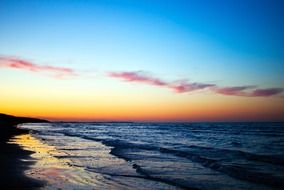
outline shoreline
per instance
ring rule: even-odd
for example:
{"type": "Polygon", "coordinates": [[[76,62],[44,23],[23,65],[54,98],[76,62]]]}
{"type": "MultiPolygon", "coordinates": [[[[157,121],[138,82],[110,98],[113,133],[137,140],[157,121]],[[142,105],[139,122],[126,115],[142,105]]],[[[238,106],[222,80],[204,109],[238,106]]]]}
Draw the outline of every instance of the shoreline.
{"type": "Polygon", "coordinates": [[[2,114],[0,114],[0,165],[1,170],[0,171],[0,187],[6,189],[17,190],[34,189],[38,189],[44,185],[44,181],[40,181],[29,177],[24,174],[25,170],[27,170],[35,161],[23,161],[30,159],[30,156],[33,152],[22,149],[19,145],[8,143],[14,136],[22,134],[27,134],[30,132],[27,130],[17,128],[17,125],[22,123],[29,122],[45,122],[47,121],[37,119],[29,118],[16,117],[2,114]]]}

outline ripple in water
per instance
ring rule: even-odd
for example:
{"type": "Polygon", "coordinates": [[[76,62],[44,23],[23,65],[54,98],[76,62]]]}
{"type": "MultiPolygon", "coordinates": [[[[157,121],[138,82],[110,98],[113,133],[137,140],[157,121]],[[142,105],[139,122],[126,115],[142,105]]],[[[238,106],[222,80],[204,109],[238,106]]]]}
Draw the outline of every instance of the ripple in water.
{"type": "Polygon", "coordinates": [[[284,185],[284,123],[165,123],[161,124],[153,123],[45,123],[41,124],[24,124],[19,127],[31,129],[31,135],[21,135],[12,140],[27,149],[37,152],[32,155],[37,161],[33,167],[27,171],[27,175],[46,180],[47,184],[44,189],[167,189],[282,189],[284,185]]]}

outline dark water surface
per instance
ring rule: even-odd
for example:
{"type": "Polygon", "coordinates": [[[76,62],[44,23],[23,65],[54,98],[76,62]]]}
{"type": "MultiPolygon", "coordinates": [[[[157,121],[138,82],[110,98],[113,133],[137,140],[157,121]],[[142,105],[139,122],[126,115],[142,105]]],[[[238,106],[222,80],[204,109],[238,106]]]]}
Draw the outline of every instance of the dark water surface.
{"type": "Polygon", "coordinates": [[[187,189],[284,189],[284,123],[44,123],[42,124],[25,124],[20,127],[32,129],[32,134],[46,144],[56,148],[58,152],[50,154],[60,160],[68,160],[68,165],[76,170],[70,170],[68,174],[70,179],[74,171],[73,183],[81,183],[82,189],[187,189]]]}

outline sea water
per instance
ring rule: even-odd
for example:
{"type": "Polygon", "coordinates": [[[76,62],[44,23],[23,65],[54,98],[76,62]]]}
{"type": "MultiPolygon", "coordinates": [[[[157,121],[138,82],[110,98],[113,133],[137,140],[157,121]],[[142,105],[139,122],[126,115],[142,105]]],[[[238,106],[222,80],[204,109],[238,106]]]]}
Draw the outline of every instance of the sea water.
{"type": "Polygon", "coordinates": [[[27,140],[21,142],[22,146],[34,151],[39,164],[35,164],[31,169],[27,171],[27,175],[47,181],[46,189],[173,189],[284,189],[284,123],[160,123],[104,122],[84,123],[76,122],[72,123],[56,122],[52,123],[24,124],[19,127],[31,130],[31,137],[39,140],[41,145],[30,146],[27,140]],[[47,146],[46,151],[41,151],[38,147],[43,145],[47,146]],[[52,162],[48,160],[43,161],[47,156],[58,161],[52,162]]]}

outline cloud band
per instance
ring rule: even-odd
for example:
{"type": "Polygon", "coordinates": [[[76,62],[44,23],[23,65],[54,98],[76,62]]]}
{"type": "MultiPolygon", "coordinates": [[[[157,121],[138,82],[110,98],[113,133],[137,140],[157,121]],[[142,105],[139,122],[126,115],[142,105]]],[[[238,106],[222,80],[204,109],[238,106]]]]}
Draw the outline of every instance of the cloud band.
{"type": "Polygon", "coordinates": [[[63,78],[77,75],[75,71],[73,69],[64,67],[58,67],[46,65],[40,65],[33,63],[29,61],[23,60],[18,58],[8,57],[0,57],[0,67],[7,68],[15,69],[24,70],[32,72],[43,73],[47,74],[52,77],[59,78],[63,78]]]}
{"type": "Polygon", "coordinates": [[[144,73],[140,71],[136,72],[112,72],[108,73],[108,77],[118,78],[128,82],[132,82],[141,83],[147,84],[155,86],[164,87],[171,89],[178,93],[182,93],[195,91],[199,90],[206,89],[218,94],[233,96],[256,97],[265,97],[274,96],[279,94],[283,92],[283,88],[264,88],[260,89],[255,86],[238,86],[224,87],[220,87],[216,84],[207,83],[189,82],[186,80],[171,82],[167,82],[156,77],[151,76],[144,73]]]}

